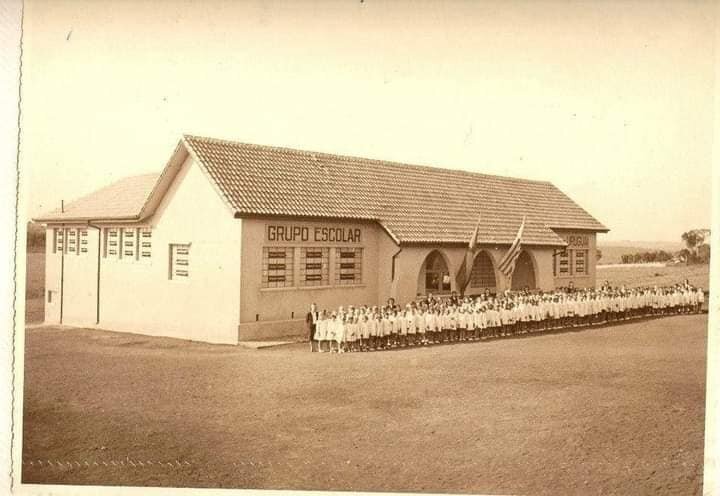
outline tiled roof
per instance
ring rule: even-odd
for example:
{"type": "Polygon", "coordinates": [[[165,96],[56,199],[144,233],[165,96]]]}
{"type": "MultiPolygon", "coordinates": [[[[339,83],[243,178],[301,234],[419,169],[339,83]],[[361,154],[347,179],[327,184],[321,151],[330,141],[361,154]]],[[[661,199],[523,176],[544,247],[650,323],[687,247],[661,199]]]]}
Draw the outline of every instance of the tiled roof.
{"type": "Polygon", "coordinates": [[[59,208],[34,220],[41,222],[54,222],[88,220],[138,220],[151,214],[153,208],[174,176],[187,149],[201,164],[231,210],[240,216],[266,215],[368,220],[379,222],[397,241],[407,243],[467,243],[479,218],[478,243],[503,244],[512,242],[523,216],[527,215],[524,243],[556,246],[566,244],[552,229],[573,229],[605,232],[606,228],[551,183],[329,154],[241,143],[185,135],[163,173],[128,177],[66,205],[62,213],[59,208]]]}
{"type": "Polygon", "coordinates": [[[560,245],[566,244],[551,228],[576,229],[604,232],[608,229],[551,183],[337,155],[233,142],[185,135],[184,140],[190,151],[204,167],[230,206],[239,216],[248,215],[292,216],[376,220],[400,242],[419,243],[458,242],[467,243],[480,216],[479,243],[512,243],[524,214],[528,216],[523,239],[527,244],[560,245]]]}
{"type": "Polygon", "coordinates": [[[158,180],[159,174],[153,173],[124,178],[90,194],[64,205],[64,212],[59,208],[34,219],[39,222],[56,222],[78,220],[131,220],[139,218],[141,211],[158,180]]]}

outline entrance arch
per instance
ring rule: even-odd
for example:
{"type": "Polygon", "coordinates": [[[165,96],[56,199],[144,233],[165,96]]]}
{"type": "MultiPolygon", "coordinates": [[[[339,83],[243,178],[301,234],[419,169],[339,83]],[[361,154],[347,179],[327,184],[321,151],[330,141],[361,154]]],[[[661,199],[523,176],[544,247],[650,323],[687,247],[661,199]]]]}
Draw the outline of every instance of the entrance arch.
{"type": "Polygon", "coordinates": [[[443,294],[451,292],[451,278],[446,258],[439,250],[433,250],[427,256],[421,267],[418,282],[418,293],[423,294],[433,293],[434,294],[443,294]]]}
{"type": "Polygon", "coordinates": [[[474,258],[470,276],[469,289],[468,294],[474,291],[483,291],[487,289],[494,293],[496,292],[497,288],[495,269],[492,257],[485,251],[480,251],[474,258]]]}
{"type": "Polygon", "coordinates": [[[511,290],[520,290],[525,288],[536,289],[535,263],[531,255],[527,252],[523,250],[517,259],[515,269],[512,276],[511,290]]]}

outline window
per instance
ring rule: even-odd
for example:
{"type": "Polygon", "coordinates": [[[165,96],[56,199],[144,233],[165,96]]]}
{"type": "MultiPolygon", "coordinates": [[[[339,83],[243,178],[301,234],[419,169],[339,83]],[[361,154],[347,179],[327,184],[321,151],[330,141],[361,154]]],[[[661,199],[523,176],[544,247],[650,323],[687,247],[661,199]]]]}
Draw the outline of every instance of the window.
{"type": "Polygon", "coordinates": [[[496,284],[495,271],[489,255],[484,252],[480,252],[474,259],[470,277],[470,287],[475,288],[495,288],[496,284]]]}
{"type": "Polygon", "coordinates": [[[451,289],[451,284],[449,272],[447,265],[442,255],[436,251],[432,251],[427,257],[424,263],[425,271],[425,293],[449,293],[451,289]]]}
{"type": "Polygon", "coordinates": [[[120,228],[105,228],[105,234],[104,239],[105,243],[104,250],[104,254],[105,258],[114,258],[116,259],[120,257],[120,228]]]}
{"type": "Polygon", "coordinates": [[[329,284],[329,248],[305,248],[301,248],[300,273],[300,280],[299,284],[303,286],[320,286],[329,284]]]}
{"type": "Polygon", "coordinates": [[[137,228],[123,228],[122,233],[122,258],[132,261],[137,259],[137,228]]]}
{"type": "Polygon", "coordinates": [[[152,231],[150,227],[145,227],[140,229],[140,259],[148,261],[151,257],[152,251],[152,231]]]}
{"type": "Polygon", "coordinates": [[[576,275],[583,275],[587,274],[587,266],[588,250],[574,250],[575,272],[576,275]]]}
{"type": "Polygon", "coordinates": [[[558,252],[555,258],[555,266],[554,275],[557,277],[566,277],[571,275],[570,266],[570,252],[566,249],[561,250],[563,251],[558,252]]]}
{"type": "Polygon", "coordinates": [[[262,287],[266,288],[289,287],[293,287],[293,275],[294,249],[290,247],[264,247],[263,252],[262,277],[262,287]]]}
{"type": "Polygon", "coordinates": [[[335,282],[339,285],[350,285],[362,283],[362,248],[337,248],[335,262],[335,282]]]}
{"type": "Polygon", "coordinates": [[[78,254],[77,243],[77,230],[73,228],[67,229],[67,254],[78,254]]]}
{"type": "Polygon", "coordinates": [[[172,280],[183,280],[189,278],[189,258],[190,244],[170,244],[170,259],[169,278],[172,280]]]}
{"type": "Polygon", "coordinates": [[[79,234],[79,253],[84,254],[88,253],[88,230],[85,228],[78,230],[79,234]]]}
{"type": "Polygon", "coordinates": [[[64,229],[60,228],[53,228],[53,253],[63,253],[64,249],[64,229]]]}
{"type": "Polygon", "coordinates": [[[145,261],[149,261],[151,257],[152,247],[152,231],[150,227],[108,227],[103,229],[103,257],[111,259],[122,259],[133,262],[138,260],[145,261]]]}

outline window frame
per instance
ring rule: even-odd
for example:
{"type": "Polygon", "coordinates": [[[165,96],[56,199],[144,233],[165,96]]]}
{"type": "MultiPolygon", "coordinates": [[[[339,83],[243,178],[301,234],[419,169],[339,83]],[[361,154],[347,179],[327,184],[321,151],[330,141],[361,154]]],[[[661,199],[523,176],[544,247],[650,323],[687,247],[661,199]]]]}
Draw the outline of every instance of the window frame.
{"type": "Polygon", "coordinates": [[[138,228],[138,236],[137,240],[138,246],[138,254],[137,252],[138,261],[142,263],[152,263],[152,230],[153,232],[152,226],[144,226],[138,228]],[[146,232],[150,235],[146,237],[150,239],[147,242],[149,245],[146,250],[144,245],[147,241],[144,241],[146,232]],[[149,253],[146,257],[145,253],[149,253]]]}
{"type": "Polygon", "coordinates": [[[566,278],[573,277],[572,264],[572,250],[566,247],[563,249],[558,251],[555,257],[554,264],[554,277],[559,278],[566,278]],[[564,259],[567,261],[567,273],[562,273],[561,270],[562,263],[564,259]]]}
{"type": "Polygon", "coordinates": [[[169,255],[168,266],[168,279],[175,282],[188,281],[191,277],[190,265],[191,247],[192,243],[168,243],[168,250],[169,255]],[[184,248],[188,253],[178,253],[176,251],[184,248]],[[178,274],[177,270],[182,270],[186,274],[178,274]],[[178,266],[183,266],[187,269],[177,269],[178,266]],[[178,259],[178,255],[184,258],[178,259]],[[177,263],[182,261],[185,263],[177,263]]]}
{"type": "Polygon", "coordinates": [[[286,289],[295,288],[295,246],[265,246],[262,248],[261,271],[261,290],[286,289]],[[277,256],[281,251],[284,255],[283,257],[277,256]],[[281,268],[277,267],[280,265],[284,266],[281,268]],[[278,272],[282,270],[282,274],[278,272]]]}
{"type": "Polygon", "coordinates": [[[573,263],[574,270],[574,274],[578,276],[589,276],[588,258],[589,260],[589,249],[578,249],[573,251],[575,252],[573,258],[574,258],[573,263]],[[578,270],[578,263],[581,259],[583,263],[582,271],[578,270]],[[578,258],[578,254],[582,254],[582,256],[578,258]]]}
{"type": "Polygon", "coordinates": [[[116,261],[121,260],[127,263],[137,263],[150,264],[152,257],[152,240],[153,226],[148,226],[107,225],[102,227],[100,240],[103,259],[116,261]],[[149,241],[145,241],[149,238],[145,234],[150,232],[149,241]],[[130,246],[126,245],[129,241],[133,244],[130,246]],[[149,246],[143,246],[147,242],[149,246]],[[144,253],[150,253],[146,257],[144,253]]]}
{"type": "Polygon", "coordinates": [[[88,227],[82,228],[77,228],[77,254],[80,256],[87,256],[89,252],[89,238],[88,227]]]}
{"type": "Polygon", "coordinates": [[[297,286],[305,288],[309,288],[326,286],[330,286],[330,247],[310,247],[300,246],[300,262],[298,268],[298,279],[297,286]],[[308,276],[320,276],[320,279],[307,280],[308,276]],[[314,255],[319,253],[320,256],[307,257],[308,253],[312,253],[314,255]],[[314,266],[320,264],[319,268],[314,266]],[[312,269],[308,266],[312,264],[312,269]],[[312,262],[307,261],[312,259],[312,262]]]}
{"type": "Polygon", "coordinates": [[[117,226],[104,227],[103,240],[103,258],[110,260],[121,260],[122,243],[122,228],[117,226]],[[115,247],[116,253],[112,255],[111,251],[114,248],[109,244],[113,241],[117,242],[115,247]],[[116,235],[114,240],[112,234],[114,231],[116,235]]]}
{"type": "Polygon", "coordinates": [[[334,286],[340,287],[357,286],[363,285],[364,247],[335,247],[335,259],[334,263],[335,269],[334,278],[334,286]],[[352,262],[343,262],[343,259],[353,258],[352,267],[348,267],[352,262]],[[347,256],[343,257],[343,253],[353,253],[352,257],[347,256]],[[342,277],[352,274],[353,278],[342,277]],[[346,272],[351,270],[354,272],[346,272]],[[347,265],[344,268],[343,264],[347,265]]]}
{"type": "Polygon", "coordinates": [[[130,262],[134,262],[138,260],[138,227],[131,227],[121,226],[121,259],[130,262]],[[129,239],[131,243],[130,255],[126,251],[129,239]]]}
{"type": "Polygon", "coordinates": [[[79,254],[78,229],[74,227],[67,227],[66,230],[65,243],[66,249],[65,254],[70,255],[76,256],[79,254]],[[72,244],[72,249],[70,248],[72,244]]]}
{"type": "Polygon", "coordinates": [[[65,253],[65,227],[57,227],[53,229],[53,255],[58,253],[63,254],[65,253]]]}

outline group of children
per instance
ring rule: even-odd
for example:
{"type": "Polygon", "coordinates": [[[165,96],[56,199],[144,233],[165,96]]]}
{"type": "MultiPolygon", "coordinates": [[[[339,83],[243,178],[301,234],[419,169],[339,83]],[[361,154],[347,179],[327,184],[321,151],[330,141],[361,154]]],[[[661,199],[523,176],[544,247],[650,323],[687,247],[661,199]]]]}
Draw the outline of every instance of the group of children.
{"type": "Polygon", "coordinates": [[[509,292],[496,296],[488,294],[473,297],[442,299],[430,296],[407,304],[403,309],[391,302],[386,307],[350,306],[330,312],[322,309],[318,314],[311,350],[322,352],[347,352],[368,351],[451,342],[469,341],[565,328],[597,325],[636,318],[700,312],[704,301],[704,291],[685,283],[667,287],[641,288],[613,288],[605,286],[599,289],[559,290],[551,292],[509,292]]]}

